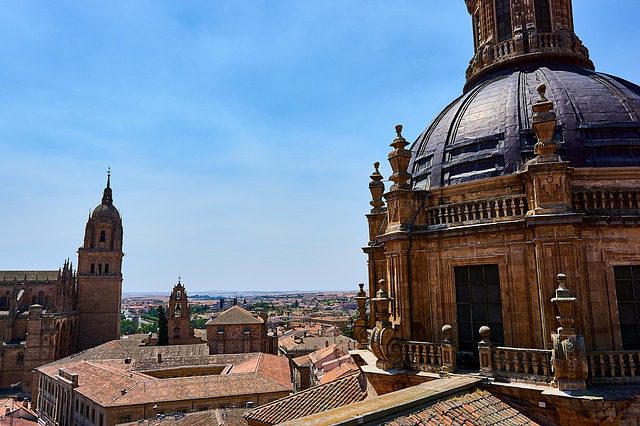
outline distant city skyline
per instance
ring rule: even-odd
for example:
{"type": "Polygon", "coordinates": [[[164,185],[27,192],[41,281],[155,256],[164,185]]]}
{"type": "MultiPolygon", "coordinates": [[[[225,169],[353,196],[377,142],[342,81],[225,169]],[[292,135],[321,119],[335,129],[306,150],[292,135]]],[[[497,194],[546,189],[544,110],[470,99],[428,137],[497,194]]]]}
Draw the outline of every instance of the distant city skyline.
{"type": "MultiPolygon", "coordinates": [[[[106,181],[107,167],[111,166],[114,203],[122,214],[124,229],[124,292],[169,293],[180,275],[189,295],[205,289],[236,291],[357,290],[357,283],[367,280],[366,259],[360,248],[367,244],[368,183],[373,161],[380,161],[385,179],[390,174],[387,158],[396,123],[403,123],[405,137],[412,142],[438,113],[459,94],[473,46],[470,19],[462,0],[448,2],[324,1],[238,1],[230,2],[114,2],[93,4],[77,2],[11,2],[0,4],[0,79],[0,155],[4,160],[0,172],[0,220],[3,225],[2,270],[57,269],[68,257],[75,265],[89,211],[99,204],[106,181]]],[[[618,0],[615,9],[595,0],[574,1],[575,30],[589,50],[597,70],[635,81],[640,80],[640,57],[634,54],[640,30],[636,23],[640,8],[638,0],[618,0]]]]}

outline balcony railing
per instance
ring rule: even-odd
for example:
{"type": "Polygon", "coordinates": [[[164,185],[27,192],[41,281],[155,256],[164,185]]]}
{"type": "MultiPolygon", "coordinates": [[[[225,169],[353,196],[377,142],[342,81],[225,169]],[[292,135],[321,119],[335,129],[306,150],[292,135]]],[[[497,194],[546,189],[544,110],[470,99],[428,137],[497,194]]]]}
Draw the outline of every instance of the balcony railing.
{"type": "Polygon", "coordinates": [[[525,195],[519,194],[510,196],[448,204],[426,208],[427,220],[427,224],[430,226],[444,225],[449,226],[455,226],[476,223],[491,222],[503,220],[510,220],[524,217],[528,209],[525,195]]]}
{"type": "Polygon", "coordinates": [[[441,344],[428,342],[408,341],[401,341],[401,348],[402,362],[406,367],[417,370],[436,373],[444,370],[453,371],[455,368],[455,357],[456,351],[454,346],[446,343],[441,344]]]}
{"type": "Polygon", "coordinates": [[[640,209],[640,191],[628,189],[606,189],[594,189],[573,191],[572,198],[573,209],[576,211],[604,211],[619,210],[627,212],[631,210],[636,210],[640,209]]]}
{"type": "Polygon", "coordinates": [[[640,351],[602,351],[598,352],[589,352],[587,356],[589,367],[589,374],[591,382],[595,384],[637,383],[640,383],[640,351]]]}
{"type": "Polygon", "coordinates": [[[552,350],[523,348],[501,347],[484,346],[479,348],[480,352],[481,373],[491,377],[503,379],[514,382],[550,383],[554,378],[551,369],[552,350]]]}

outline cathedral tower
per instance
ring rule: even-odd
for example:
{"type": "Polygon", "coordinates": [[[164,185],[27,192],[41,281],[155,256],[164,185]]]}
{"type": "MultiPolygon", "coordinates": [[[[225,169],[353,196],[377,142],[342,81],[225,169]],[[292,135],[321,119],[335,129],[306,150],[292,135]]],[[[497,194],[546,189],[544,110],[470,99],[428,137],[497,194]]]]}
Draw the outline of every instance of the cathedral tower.
{"type": "Polygon", "coordinates": [[[193,329],[190,322],[190,313],[186,291],[179,278],[172,291],[169,302],[168,319],[169,343],[171,345],[188,344],[201,343],[201,340],[195,338],[193,329]]]}
{"type": "Polygon", "coordinates": [[[101,204],[94,209],[89,218],[85,230],[84,245],[78,249],[78,307],[80,318],[79,349],[83,350],[114,339],[118,339],[120,335],[120,321],[122,282],[121,266],[124,254],[122,250],[123,236],[122,220],[118,211],[113,204],[112,191],[110,184],[110,173],[108,173],[107,185],[104,191],[101,204]]]}

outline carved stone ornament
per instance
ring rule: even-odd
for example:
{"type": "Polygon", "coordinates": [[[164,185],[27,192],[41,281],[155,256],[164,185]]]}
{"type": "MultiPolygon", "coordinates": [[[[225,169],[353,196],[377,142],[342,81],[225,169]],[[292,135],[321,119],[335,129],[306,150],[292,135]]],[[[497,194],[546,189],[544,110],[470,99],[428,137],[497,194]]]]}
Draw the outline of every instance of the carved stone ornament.
{"type": "Polygon", "coordinates": [[[558,146],[554,138],[557,124],[557,117],[553,109],[553,103],[546,98],[546,85],[543,84],[538,87],[538,91],[540,98],[538,102],[533,105],[533,129],[538,141],[533,148],[536,155],[546,157],[554,154],[558,151],[558,146]]]}
{"type": "Polygon", "coordinates": [[[550,300],[556,305],[558,314],[556,318],[560,325],[556,334],[552,334],[553,348],[552,363],[554,371],[554,381],[559,390],[565,391],[570,390],[585,390],[588,373],[588,367],[587,354],[583,336],[578,335],[574,325],[575,321],[577,298],[573,297],[566,285],[566,275],[558,274],[557,279],[558,287],[555,291],[555,297],[550,300]]]}
{"type": "Polygon", "coordinates": [[[356,340],[358,349],[364,349],[367,347],[369,339],[367,328],[368,319],[366,313],[366,306],[367,296],[364,290],[364,283],[359,283],[360,290],[355,298],[358,308],[358,318],[354,324],[354,339],[356,340]]]}
{"type": "Polygon", "coordinates": [[[385,188],[383,181],[382,183],[383,177],[379,171],[380,162],[374,162],[374,172],[370,175],[371,180],[369,184],[369,189],[371,193],[372,199],[370,203],[372,207],[371,213],[380,213],[384,211],[384,206],[383,195],[385,188]]]}
{"type": "Polygon", "coordinates": [[[369,348],[378,359],[376,365],[379,368],[386,370],[398,367],[402,360],[401,347],[397,328],[393,326],[389,320],[390,316],[389,310],[390,300],[386,291],[386,281],[382,278],[379,282],[379,289],[376,293],[376,297],[371,299],[371,303],[375,305],[375,309],[377,321],[369,339],[369,348]]]}

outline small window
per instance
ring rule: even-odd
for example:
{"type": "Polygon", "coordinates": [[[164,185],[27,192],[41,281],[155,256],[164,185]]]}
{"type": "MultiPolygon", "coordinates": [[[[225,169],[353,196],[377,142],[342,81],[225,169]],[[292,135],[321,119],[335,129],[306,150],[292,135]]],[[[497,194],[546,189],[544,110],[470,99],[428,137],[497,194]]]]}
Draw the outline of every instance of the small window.
{"type": "Polygon", "coordinates": [[[99,275],[102,274],[102,265],[100,262],[98,265],[98,273],[99,275]]]}
{"type": "Polygon", "coordinates": [[[125,415],[127,416],[120,416],[119,423],[126,423],[131,422],[131,416],[129,415],[125,415]]]}
{"type": "Polygon", "coordinates": [[[106,242],[106,233],[103,229],[100,234],[100,237],[99,242],[106,242]]]}
{"type": "Polygon", "coordinates": [[[614,274],[615,280],[619,319],[623,349],[626,350],[640,350],[640,265],[633,266],[618,266],[614,267],[614,274]]]}
{"type": "Polygon", "coordinates": [[[181,299],[181,293],[180,291],[176,291],[176,299],[179,300],[181,299]]]}
{"type": "Polygon", "coordinates": [[[99,414],[99,426],[103,426],[103,414],[99,414]]]}
{"type": "Polygon", "coordinates": [[[93,274],[95,273],[95,263],[92,263],[90,267],[90,273],[93,274]]]}
{"type": "Polygon", "coordinates": [[[174,317],[181,317],[181,310],[180,305],[177,305],[175,306],[174,317]]]}
{"type": "Polygon", "coordinates": [[[107,274],[109,273],[109,264],[107,264],[109,263],[105,264],[104,269],[104,273],[107,274]]]}
{"type": "Polygon", "coordinates": [[[8,298],[5,296],[1,296],[0,299],[0,307],[7,307],[8,305],[8,298]]]}
{"type": "Polygon", "coordinates": [[[24,354],[25,353],[21,352],[19,353],[18,353],[16,358],[16,362],[18,365],[22,365],[24,362],[24,354]]]}

